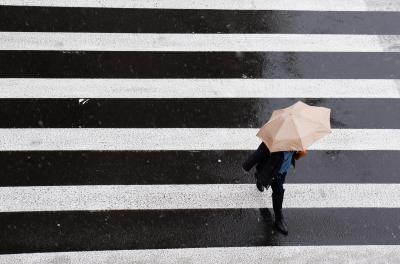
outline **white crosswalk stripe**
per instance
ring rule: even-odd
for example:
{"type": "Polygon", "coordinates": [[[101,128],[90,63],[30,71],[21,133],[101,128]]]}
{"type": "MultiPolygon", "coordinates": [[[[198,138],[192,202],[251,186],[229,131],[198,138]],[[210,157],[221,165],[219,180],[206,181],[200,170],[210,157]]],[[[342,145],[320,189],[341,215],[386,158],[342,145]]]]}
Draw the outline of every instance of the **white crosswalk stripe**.
{"type": "MultiPolygon", "coordinates": [[[[175,209],[204,209],[227,208],[259,208],[272,206],[270,197],[255,190],[254,184],[203,184],[201,185],[143,185],[81,186],[29,187],[0,187],[0,212],[66,211],[77,210],[134,210],[175,209]]],[[[400,184],[288,184],[284,186],[287,190],[286,200],[284,204],[285,208],[327,208],[332,207],[337,208],[348,207],[363,208],[400,208],[400,199],[397,195],[400,191],[400,184]]]]}
{"type": "Polygon", "coordinates": [[[334,264],[339,262],[354,263],[366,263],[367,260],[374,260],[375,263],[397,263],[400,259],[400,246],[394,245],[350,245],[346,246],[296,246],[262,247],[199,248],[179,249],[167,249],[155,250],[149,249],[143,250],[97,251],[69,252],[30,254],[6,255],[0,256],[0,264],[17,263],[31,264],[36,263],[63,263],[64,260],[68,259],[68,263],[73,264],[85,263],[92,264],[100,263],[115,264],[121,264],[128,263],[134,259],[140,263],[169,263],[173,264],[178,263],[198,263],[209,264],[216,263],[220,264],[227,263],[263,263],[267,262],[292,264],[303,263],[321,263],[334,264]]]}
{"type": "Polygon", "coordinates": [[[400,80],[396,79],[391,80],[377,79],[271,79],[53,79],[31,78],[2,78],[0,82],[0,98],[172,98],[291,98],[394,98],[400,98],[400,80]]]}
{"type": "MultiPolygon", "coordinates": [[[[244,128],[240,129],[235,128],[221,129],[181,128],[163,128],[151,129],[147,128],[129,129],[101,128],[58,129],[54,128],[48,129],[0,129],[0,150],[4,151],[39,150],[150,150],[154,151],[163,150],[254,150],[261,141],[255,137],[259,129],[244,128]]],[[[400,129],[333,129],[332,133],[313,144],[309,149],[314,150],[400,150],[400,129]]]]}
{"type": "Polygon", "coordinates": [[[400,11],[400,4],[395,0],[355,0],[351,1],[343,0],[304,0],[300,1],[292,0],[283,0],[279,1],[269,0],[218,0],[220,1],[206,0],[199,1],[193,0],[188,1],[170,0],[68,0],[1,0],[0,5],[40,6],[71,7],[122,8],[152,8],[175,9],[215,9],[248,10],[296,10],[319,11],[400,11]]]}
{"type": "Polygon", "coordinates": [[[237,52],[254,51],[324,52],[400,52],[400,35],[361,35],[307,34],[195,34],[155,34],[149,33],[145,34],[135,33],[67,33],[35,32],[2,32],[0,36],[0,50],[50,50],[99,51],[233,51],[237,52]]]}

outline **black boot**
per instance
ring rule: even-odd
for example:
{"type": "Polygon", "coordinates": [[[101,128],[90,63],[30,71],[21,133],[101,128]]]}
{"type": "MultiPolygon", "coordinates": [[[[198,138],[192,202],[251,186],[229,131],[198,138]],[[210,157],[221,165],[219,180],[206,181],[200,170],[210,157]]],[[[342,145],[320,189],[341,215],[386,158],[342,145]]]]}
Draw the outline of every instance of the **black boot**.
{"type": "Polygon", "coordinates": [[[264,190],[264,186],[262,186],[262,185],[257,179],[256,185],[257,189],[261,192],[265,191],[264,190]]]}
{"type": "Polygon", "coordinates": [[[275,224],[276,228],[283,234],[287,236],[288,232],[287,226],[284,220],[284,218],[282,214],[282,206],[284,194],[284,192],[280,193],[273,193],[272,195],[274,214],[275,212],[275,224]]]}
{"type": "Polygon", "coordinates": [[[255,173],[254,177],[255,175],[256,182],[256,186],[259,191],[262,192],[264,191],[264,186],[263,186],[258,178],[258,177],[255,173]]]}

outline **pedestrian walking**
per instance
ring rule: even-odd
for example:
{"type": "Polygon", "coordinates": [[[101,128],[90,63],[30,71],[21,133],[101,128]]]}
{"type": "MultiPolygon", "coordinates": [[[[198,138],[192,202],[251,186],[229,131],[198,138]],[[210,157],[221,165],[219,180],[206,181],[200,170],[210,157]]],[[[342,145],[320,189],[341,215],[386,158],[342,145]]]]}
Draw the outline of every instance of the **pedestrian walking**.
{"type": "Polygon", "coordinates": [[[276,228],[282,233],[288,235],[288,229],[282,213],[282,207],[285,190],[283,186],[285,182],[286,176],[291,166],[296,167],[296,160],[307,155],[307,148],[313,143],[327,134],[331,133],[330,126],[330,108],[310,106],[300,101],[292,106],[274,111],[270,119],[260,130],[257,135],[263,141],[255,152],[251,154],[242,166],[245,171],[250,171],[250,169],[256,166],[255,176],[257,189],[262,192],[270,186],[272,189],[272,201],[276,228]]]}
{"type": "Polygon", "coordinates": [[[271,153],[263,141],[254,153],[243,163],[243,168],[246,172],[256,165],[256,170],[255,175],[257,188],[260,192],[264,192],[264,188],[268,189],[270,185],[273,191],[272,196],[273,208],[275,219],[275,225],[279,231],[284,234],[288,234],[287,226],[282,213],[282,206],[285,190],[283,186],[287,174],[291,166],[295,167],[295,161],[301,157],[307,155],[307,151],[283,151],[271,153]]]}

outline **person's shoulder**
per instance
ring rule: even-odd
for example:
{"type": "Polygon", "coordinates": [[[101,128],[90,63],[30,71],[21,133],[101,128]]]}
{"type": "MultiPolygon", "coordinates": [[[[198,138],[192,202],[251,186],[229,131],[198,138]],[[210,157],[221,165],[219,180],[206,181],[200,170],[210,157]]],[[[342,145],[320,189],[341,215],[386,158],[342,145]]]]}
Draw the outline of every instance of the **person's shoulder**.
{"type": "Polygon", "coordinates": [[[278,151],[276,152],[272,152],[271,155],[272,156],[279,158],[278,157],[283,159],[285,156],[285,151],[278,151]]]}
{"type": "Polygon", "coordinates": [[[261,144],[259,146],[259,150],[263,151],[265,153],[268,155],[270,155],[270,150],[269,150],[267,145],[263,142],[261,142],[261,144]]]}

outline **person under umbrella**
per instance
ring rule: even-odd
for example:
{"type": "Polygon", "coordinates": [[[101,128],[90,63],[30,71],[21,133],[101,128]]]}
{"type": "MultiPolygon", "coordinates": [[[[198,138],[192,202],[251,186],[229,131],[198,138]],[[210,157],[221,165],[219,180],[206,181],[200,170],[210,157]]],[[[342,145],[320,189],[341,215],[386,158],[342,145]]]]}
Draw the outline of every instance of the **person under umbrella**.
{"type": "Polygon", "coordinates": [[[256,166],[255,176],[257,189],[262,192],[271,185],[272,191],[272,201],[276,227],[282,234],[288,235],[288,230],[282,212],[282,207],[285,189],[283,187],[286,176],[291,166],[295,167],[297,160],[307,154],[307,148],[316,141],[331,132],[330,121],[330,108],[310,106],[300,101],[289,107],[273,111],[271,118],[260,130],[257,135],[262,141],[257,150],[249,156],[242,166],[247,173],[252,167],[256,166]]]}

